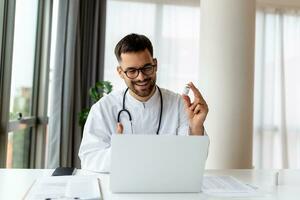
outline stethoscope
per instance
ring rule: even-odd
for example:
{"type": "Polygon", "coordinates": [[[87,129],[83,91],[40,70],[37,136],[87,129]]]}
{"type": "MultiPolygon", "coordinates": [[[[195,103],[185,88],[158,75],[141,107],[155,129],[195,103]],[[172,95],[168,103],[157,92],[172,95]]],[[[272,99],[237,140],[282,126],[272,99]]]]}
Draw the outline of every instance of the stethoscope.
{"type": "MultiPolygon", "coordinates": [[[[119,111],[117,120],[119,124],[120,122],[120,116],[122,112],[128,113],[126,114],[129,116],[129,120],[131,124],[131,131],[133,135],[132,120],[132,118],[130,113],[125,107],[125,101],[126,93],[127,93],[129,88],[127,88],[124,93],[123,98],[123,108],[119,111]]],[[[157,86],[156,86],[159,92],[160,96],[160,105],[161,103],[160,111],[159,122],[158,127],[156,132],[157,136],[159,133],[161,122],[163,107],[163,100],[161,91],[159,87],[157,86]]]]}

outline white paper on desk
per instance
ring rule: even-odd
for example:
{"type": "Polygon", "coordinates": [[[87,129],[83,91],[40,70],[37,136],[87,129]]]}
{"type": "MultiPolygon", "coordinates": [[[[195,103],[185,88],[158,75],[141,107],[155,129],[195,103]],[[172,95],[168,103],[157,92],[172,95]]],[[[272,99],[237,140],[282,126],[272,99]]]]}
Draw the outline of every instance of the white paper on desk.
{"type": "Polygon", "coordinates": [[[251,186],[243,183],[231,176],[204,176],[202,190],[205,193],[209,195],[217,196],[232,197],[247,197],[260,196],[263,194],[262,193],[258,191],[258,190],[251,186]]]}
{"type": "Polygon", "coordinates": [[[52,176],[50,177],[43,177],[36,180],[28,192],[24,199],[26,200],[55,199],[72,199],[77,198],[82,199],[97,200],[101,200],[102,198],[101,192],[100,183],[98,178],[94,176],[52,176]]]}

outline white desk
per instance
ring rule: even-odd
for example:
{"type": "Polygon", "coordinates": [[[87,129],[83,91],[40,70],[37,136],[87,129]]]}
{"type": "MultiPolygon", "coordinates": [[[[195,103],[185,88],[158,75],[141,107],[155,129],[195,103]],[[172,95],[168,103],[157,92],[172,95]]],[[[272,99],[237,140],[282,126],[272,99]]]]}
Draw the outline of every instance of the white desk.
{"type": "MultiPolygon", "coordinates": [[[[231,175],[244,182],[257,186],[267,193],[266,196],[258,198],[243,198],[249,200],[269,200],[273,199],[288,200],[300,200],[300,186],[275,186],[275,177],[276,170],[207,170],[205,175],[231,175]]],[[[49,176],[53,170],[41,169],[0,169],[0,200],[7,200],[22,199],[23,196],[35,179],[44,176],[49,176]]],[[[94,174],[101,179],[102,187],[102,191],[104,196],[104,200],[176,200],[198,200],[223,199],[221,198],[212,197],[199,193],[187,193],[165,194],[112,194],[109,189],[109,174],[99,174],[81,170],[77,170],[77,174],[94,174]]]]}

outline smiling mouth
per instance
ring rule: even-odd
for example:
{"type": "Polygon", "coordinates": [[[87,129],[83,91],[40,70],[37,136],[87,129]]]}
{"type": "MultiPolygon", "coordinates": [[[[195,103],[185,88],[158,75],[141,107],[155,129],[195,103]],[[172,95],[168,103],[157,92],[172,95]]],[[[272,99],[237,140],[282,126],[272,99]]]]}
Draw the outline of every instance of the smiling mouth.
{"type": "Polygon", "coordinates": [[[150,82],[148,81],[144,81],[146,82],[135,83],[136,85],[141,86],[145,86],[150,82]]]}

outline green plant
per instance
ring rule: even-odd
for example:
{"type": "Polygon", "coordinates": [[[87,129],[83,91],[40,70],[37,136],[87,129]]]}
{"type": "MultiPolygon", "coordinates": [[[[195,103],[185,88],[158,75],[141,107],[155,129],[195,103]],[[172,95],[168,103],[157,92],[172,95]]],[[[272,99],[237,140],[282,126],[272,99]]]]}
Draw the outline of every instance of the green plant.
{"type": "MultiPolygon", "coordinates": [[[[90,88],[89,91],[89,95],[92,100],[92,102],[93,104],[103,97],[105,94],[109,94],[112,90],[113,86],[112,85],[109,81],[100,81],[96,83],[95,86],[90,88]]],[[[84,108],[79,114],[79,124],[82,128],[83,127],[87,119],[90,109],[91,108],[84,108]]]]}

